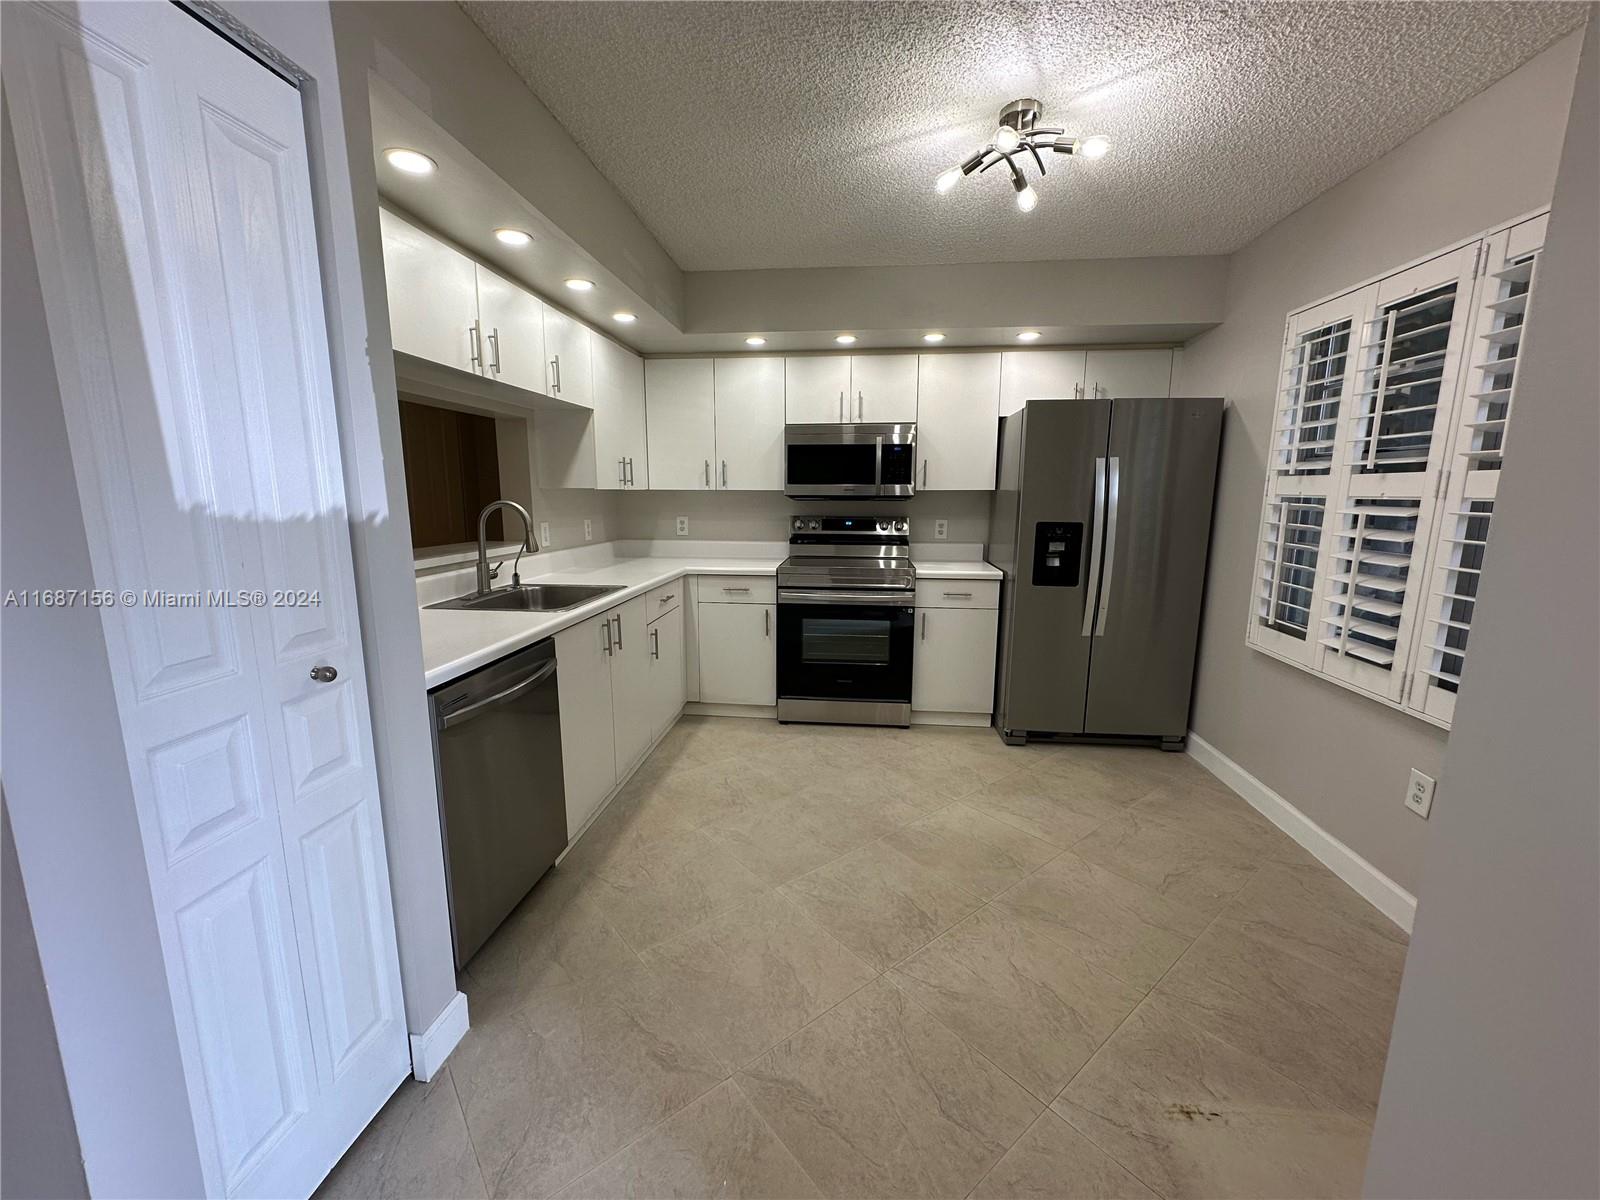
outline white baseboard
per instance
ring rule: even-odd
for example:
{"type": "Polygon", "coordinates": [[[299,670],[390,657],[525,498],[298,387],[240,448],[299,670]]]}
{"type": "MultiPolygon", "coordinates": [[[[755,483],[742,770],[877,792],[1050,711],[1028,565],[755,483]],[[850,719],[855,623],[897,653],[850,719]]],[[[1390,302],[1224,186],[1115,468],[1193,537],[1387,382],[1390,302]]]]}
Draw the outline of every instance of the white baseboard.
{"type": "Polygon", "coordinates": [[[424,1034],[410,1036],[413,1074],[421,1083],[430,1081],[469,1029],[468,1005],[467,996],[458,991],[424,1034]]]}
{"type": "Polygon", "coordinates": [[[1339,839],[1333,836],[1229,757],[1191,730],[1188,736],[1188,752],[1191,757],[1338,876],[1387,917],[1409,933],[1414,921],[1416,898],[1339,839]]]}
{"type": "Polygon", "coordinates": [[[692,715],[771,719],[775,719],[777,714],[777,706],[745,705],[692,701],[685,704],[683,715],[692,715]]]}
{"type": "Polygon", "coordinates": [[[992,714],[933,710],[912,710],[910,718],[912,725],[922,725],[974,727],[988,727],[991,723],[992,714]]]}

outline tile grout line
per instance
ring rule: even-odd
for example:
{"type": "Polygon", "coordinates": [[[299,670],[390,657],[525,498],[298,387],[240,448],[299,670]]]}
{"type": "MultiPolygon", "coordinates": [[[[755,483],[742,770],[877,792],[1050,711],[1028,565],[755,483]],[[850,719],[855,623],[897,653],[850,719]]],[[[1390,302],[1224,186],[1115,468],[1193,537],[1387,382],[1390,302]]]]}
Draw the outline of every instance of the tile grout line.
{"type": "Polygon", "coordinates": [[[485,1197],[491,1196],[487,1175],[484,1171],[479,1153],[465,1114],[465,1107],[460,1097],[453,1072],[446,1063],[445,1070],[449,1077],[452,1092],[462,1119],[462,1127],[467,1136],[467,1143],[473,1155],[485,1197]]]}

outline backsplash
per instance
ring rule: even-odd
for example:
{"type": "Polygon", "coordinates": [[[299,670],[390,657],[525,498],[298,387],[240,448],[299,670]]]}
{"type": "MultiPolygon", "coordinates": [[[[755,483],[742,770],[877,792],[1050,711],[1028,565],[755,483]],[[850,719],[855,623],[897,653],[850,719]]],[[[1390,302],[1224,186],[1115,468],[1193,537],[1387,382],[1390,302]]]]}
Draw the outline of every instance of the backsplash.
{"type": "Polygon", "coordinates": [[[947,540],[952,543],[983,543],[987,538],[990,492],[925,492],[906,501],[887,501],[873,504],[845,502],[803,502],[790,499],[777,492],[691,491],[683,492],[620,492],[617,521],[620,538],[644,541],[786,541],[792,516],[833,514],[858,508],[864,513],[903,515],[913,520],[913,535],[917,543],[934,543],[935,520],[949,521],[947,540]],[[688,519],[688,534],[681,538],[676,532],[676,519],[681,516],[688,519]]]}

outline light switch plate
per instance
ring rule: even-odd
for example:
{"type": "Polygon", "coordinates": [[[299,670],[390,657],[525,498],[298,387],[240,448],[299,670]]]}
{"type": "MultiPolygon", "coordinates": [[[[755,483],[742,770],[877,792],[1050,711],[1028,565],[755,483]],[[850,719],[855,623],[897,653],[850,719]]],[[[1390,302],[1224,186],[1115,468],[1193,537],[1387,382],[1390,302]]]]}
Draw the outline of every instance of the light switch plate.
{"type": "Polygon", "coordinates": [[[934,523],[934,540],[947,540],[948,534],[948,519],[936,519],[934,523]]]}
{"type": "Polygon", "coordinates": [[[1424,819],[1428,818],[1433,800],[1436,784],[1435,779],[1415,769],[1411,769],[1405,801],[1406,807],[1424,819]]]}
{"type": "Polygon", "coordinates": [[[688,518],[685,516],[677,516],[675,523],[675,530],[677,536],[683,537],[688,535],[688,518]]]}
{"type": "Polygon", "coordinates": [[[585,518],[583,524],[585,541],[592,541],[592,519],[585,518]]]}
{"type": "Polygon", "coordinates": [[[551,538],[550,525],[548,521],[542,521],[539,525],[539,540],[542,546],[547,547],[551,546],[551,538]]]}

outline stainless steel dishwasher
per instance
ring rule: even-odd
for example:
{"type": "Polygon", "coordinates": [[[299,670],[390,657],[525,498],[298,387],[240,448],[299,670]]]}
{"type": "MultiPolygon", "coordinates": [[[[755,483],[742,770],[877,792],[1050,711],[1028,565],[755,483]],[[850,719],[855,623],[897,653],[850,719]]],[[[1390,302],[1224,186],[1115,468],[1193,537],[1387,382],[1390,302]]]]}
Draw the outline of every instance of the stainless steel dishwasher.
{"type": "Polygon", "coordinates": [[[546,640],[430,692],[439,798],[456,967],[464,966],[561,854],[567,839],[555,648],[553,640],[546,640]]]}

